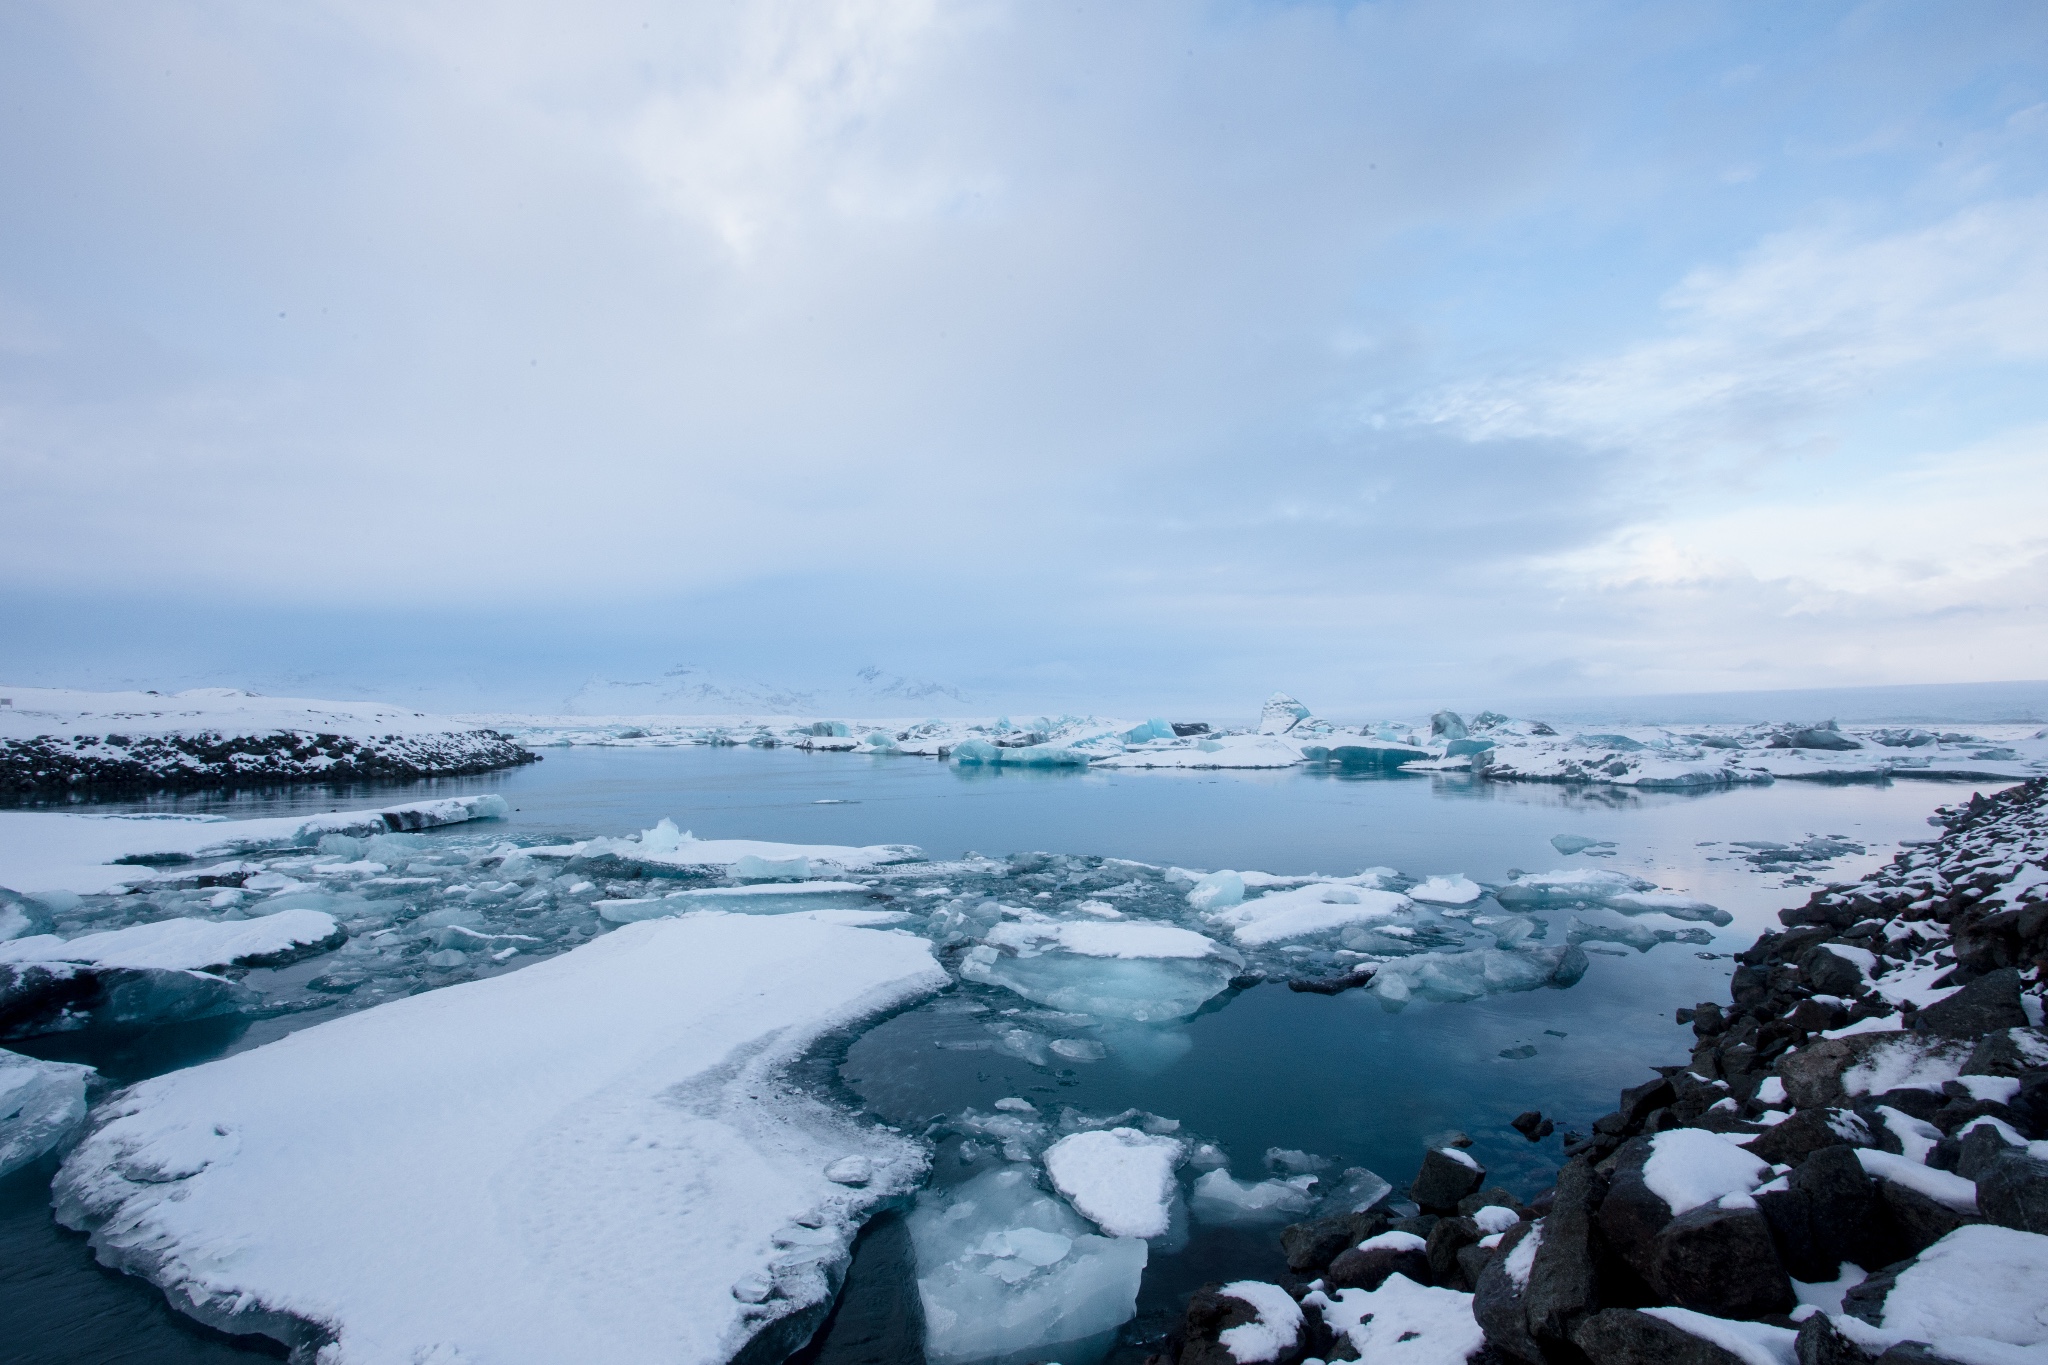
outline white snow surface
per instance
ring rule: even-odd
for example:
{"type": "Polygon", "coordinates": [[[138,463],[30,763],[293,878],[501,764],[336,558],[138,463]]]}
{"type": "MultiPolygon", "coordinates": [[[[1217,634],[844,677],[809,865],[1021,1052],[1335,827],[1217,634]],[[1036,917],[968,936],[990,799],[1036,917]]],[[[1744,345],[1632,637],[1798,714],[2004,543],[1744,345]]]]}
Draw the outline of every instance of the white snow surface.
{"type": "Polygon", "coordinates": [[[1747,1194],[1772,1175],[1768,1164],[1719,1135],[1702,1129],[1681,1128],[1659,1133],[1651,1139],[1651,1153],[1643,1167],[1644,1185],[1670,1207],[1674,1217],[1732,1194],[1747,1194]]]}
{"type": "Polygon", "coordinates": [[[1973,1045],[1902,1033],[1898,1039],[1878,1044],[1855,1065],[1842,1072],[1842,1086],[1850,1096],[1867,1094],[1880,1095],[1896,1089],[1921,1089],[1939,1091],[1946,1082],[1957,1079],[1967,1062],[1973,1045]]]}
{"type": "Polygon", "coordinates": [[[239,921],[212,921],[193,918],[168,919],[67,939],[54,935],[41,935],[0,943],[0,963],[62,962],[87,963],[102,967],[204,970],[300,950],[336,937],[338,924],[330,914],[308,909],[289,909],[259,918],[239,921]]]}
{"type": "Polygon", "coordinates": [[[290,1339],[329,1336],[321,1365],[411,1365],[419,1361],[722,1362],[768,1323],[823,1304],[862,1214],[921,1178],[924,1158],[910,1141],[853,1121],[787,1088],[777,1073],[819,1035],[943,986],[946,978],[921,939],[811,920],[707,913],[630,925],[529,969],[386,1003],[222,1060],[144,1081],[113,1099],[58,1175],[57,1212],[66,1225],[90,1230],[101,1261],[155,1280],[178,1306],[215,1325],[290,1339]],[[865,1186],[836,1183],[825,1172],[851,1155],[869,1163],[865,1186]]]}
{"type": "Polygon", "coordinates": [[[1299,1304],[1279,1286],[1265,1282],[1239,1281],[1224,1285],[1218,1292],[1222,1295],[1238,1299],[1254,1308],[1258,1315],[1257,1319],[1220,1332],[1218,1340],[1240,1365],[1257,1365],[1278,1360],[1283,1354],[1292,1351],[1299,1339],[1303,1318],[1299,1304]]]}
{"type": "Polygon", "coordinates": [[[1465,905],[1477,900],[1484,894],[1483,888],[1462,874],[1430,876],[1408,890],[1407,895],[1413,900],[1432,904],[1453,905],[1465,905]]]}
{"type": "Polygon", "coordinates": [[[1868,1174],[1915,1190],[1960,1212],[1973,1214],[1977,1212],[1977,1195],[1975,1183],[1954,1173],[1922,1165],[1903,1156],[1868,1148],[1856,1148],[1857,1158],[1868,1174]]]}
{"type": "Polygon", "coordinates": [[[1794,1345],[1797,1332],[1765,1323],[1725,1319],[1678,1307],[1648,1307],[1638,1311],[1662,1320],[1693,1336],[1709,1341],[1736,1356],[1748,1365],[1798,1365],[1794,1345]]]}
{"type": "Polygon", "coordinates": [[[1928,1341],[1941,1353],[1963,1359],[2009,1360],[2023,1358],[2010,1349],[2048,1346],[2048,1253],[2048,1237],[1987,1224],[1959,1227],[1925,1250],[1898,1277],[1885,1299],[1879,1329],[1888,1344],[1904,1340],[1928,1341]]]}
{"type": "Polygon", "coordinates": [[[1167,1234],[1172,1203],[1177,1191],[1174,1170],[1186,1156],[1186,1145],[1173,1138],[1146,1134],[1130,1127],[1074,1133],[1048,1147],[1042,1161],[1055,1188],[1108,1236],[1151,1239],[1167,1234]]]}
{"type": "Polygon", "coordinates": [[[313,845],[325,834],[360,834],[429,828],[475,820],[505,818],[510,807],[497,795],[477,795],[302,817],[280,817],[236,821],[204,816],[110,816],[14,811],[0,812],[0,885],[30,895],[51,890],[100,895],[159,876],[155,867],[115,864],[117,858],[171,855],[190,858],[225,856],[258,849],[313,845]]]}
{"type": "Polygon", "coordinates": [[[1249,947],[1284,941],[1387,918],[1411,908],[1410,898],[1398,893],[1369,889],[1337,882],[1318,882],[1292,889],[1272,891],[1229,908],[1210,913],[1211,922],[1230,928],[1236,941],[1249,947]]]}
{"type": "Polygon", "coordinates": [[[1484,1335],[1472,1314],[1472,1296],[1448,1289],[1421,1286],[1396,1271],[1377,1290],[1341,1289],[1334,1299],[1320,1292],[1314,1295],[1326,1323],[1349,1339],[1361,1359],[1377,1365],[1461,1365],[1484,1348],[1484,1335]]]}

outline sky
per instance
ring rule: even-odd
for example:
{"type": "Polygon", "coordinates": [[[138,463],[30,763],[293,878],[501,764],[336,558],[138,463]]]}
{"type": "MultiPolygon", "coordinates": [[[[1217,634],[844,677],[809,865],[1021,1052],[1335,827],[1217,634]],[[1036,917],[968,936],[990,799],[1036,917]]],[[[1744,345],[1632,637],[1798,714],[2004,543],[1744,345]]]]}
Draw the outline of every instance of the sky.
{"type": "Polygon", "coordinates": [[[2048,678],[2048,16],[2039,3],[1118,3],[982,0],[162,3],[115,7],[20,1],[0,11],[0,682],[97,687],[220,685],[475,708],[558,709],[597,683],[709,678],[741,688],[840,688],[866,667],[967,707],[1249,707],[1279,687],[1330,713],[1431,696],[1593,696],[2048,678]]]}

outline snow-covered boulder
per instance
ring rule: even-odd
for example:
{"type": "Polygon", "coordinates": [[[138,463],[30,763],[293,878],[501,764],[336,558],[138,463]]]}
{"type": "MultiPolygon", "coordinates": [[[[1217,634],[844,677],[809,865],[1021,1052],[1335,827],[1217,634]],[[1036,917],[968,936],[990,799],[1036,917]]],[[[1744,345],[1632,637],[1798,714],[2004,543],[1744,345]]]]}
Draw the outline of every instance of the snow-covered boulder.
{"type": "Polygon", "coordinates": [[[154,1280],[181,1310],[228,1332],[263,1332],[340,1365],[454,1361],[722,1362],[764,1332],[786,1350],[806,1336],[831,1298],[860,1218],[921,1179],[925,1159],[912,1141],[855,1121],[789,1088],[779,1072],[820,1036],[942,986],[946,978],[922,939],[793,916],[702,914],[635,924],[525,970],[400,1000],[304,1030],[264,1047],[136,1084],[106,1105],[56,1181],[59,1218],[90,1233],[101,1262],[154,1280]],[[849,1183],[847,1157],[864,1158],[861,1183],[849,1183]]]}

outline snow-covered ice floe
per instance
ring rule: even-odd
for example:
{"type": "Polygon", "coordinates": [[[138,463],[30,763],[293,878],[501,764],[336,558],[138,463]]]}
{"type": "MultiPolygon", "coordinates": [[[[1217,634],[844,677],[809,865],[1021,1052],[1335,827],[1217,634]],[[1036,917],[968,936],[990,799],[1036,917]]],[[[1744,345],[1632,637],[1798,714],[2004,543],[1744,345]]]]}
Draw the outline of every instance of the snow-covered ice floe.
{"type": "Polygon", "coordinates": [[[921,851],[910,845],[843,846],[833,845],[799,845],[739,839],[701,840],[664,818],[654,827],[633,837],[592,839],[569,845],[532,847],[525,851],[529,857],[577,861],[599,872],[677,872],[698,870],[750,880],[801,881],[816,875],[832,875],[869,870],[923,859],[921,851]]]}
{"type": "Polygon", "coordinates": [[[332,1365],[411,1365],[420,1361],[722,1362],[764,1333],[786,1351],[810,1332],[836,1289],[857,1224],[878,1202],[904,1194],[923,1178],[925,1156],[912,1140],[850,1119],[793,1089],[779,1073],[819,1037],[939,988],[947,980],[924,941],[905,934],[832,925],[802,916],[762,917],[707,912],[628,926],[530,969],[369,1008],[236,1056],[138,1083],[104,1106],[56,1180],[58,1217],[90,1235],[101,1262],[154,1280],[181,1309],[222,1330],[268,1334],[332,1365]]]}
{"type": "Polygon", "coordinates": [[[510,813],[508,804],[497,795],[478,795],[409,803],[361,811],[234,821],[216,816],[110,816],[0,810],[0,886],[32,895],[52,890],[83,894],[104,893],[154,879],[165,866],[268,849],[313,846],[327,835],[359,836],[421,830],[472,821],[501,819],[510,813]]]}

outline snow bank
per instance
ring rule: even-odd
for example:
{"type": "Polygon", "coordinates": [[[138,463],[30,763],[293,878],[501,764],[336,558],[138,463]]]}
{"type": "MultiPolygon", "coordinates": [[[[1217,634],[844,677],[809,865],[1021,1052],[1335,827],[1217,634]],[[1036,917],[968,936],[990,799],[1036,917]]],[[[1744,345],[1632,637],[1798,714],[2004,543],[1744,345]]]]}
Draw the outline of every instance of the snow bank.
{"type": "Polygon", "coordinates": [[[526,970],[400,1000],[303,1031],[258,1049],[144,1082],[117,1096],[61,1170],[55,1191],[61,1221],[90,1232],[101,1262],[152,1279],[187,1313],[232,1332],[260,1331],[319,1352],[324,1365],[410,1365],[417,1361],[721,1362],[766,1329],[795,1346],[829,1301],[857,1222],[877,1201],[907,1192],[922,1174],[923,1158],[911,1141],[851,1121],[783,1085],[777,1072],[822,1034],[944,985],[945,977],[921,939],[810,920],[708,913],[629,926],[526,970]]]}

